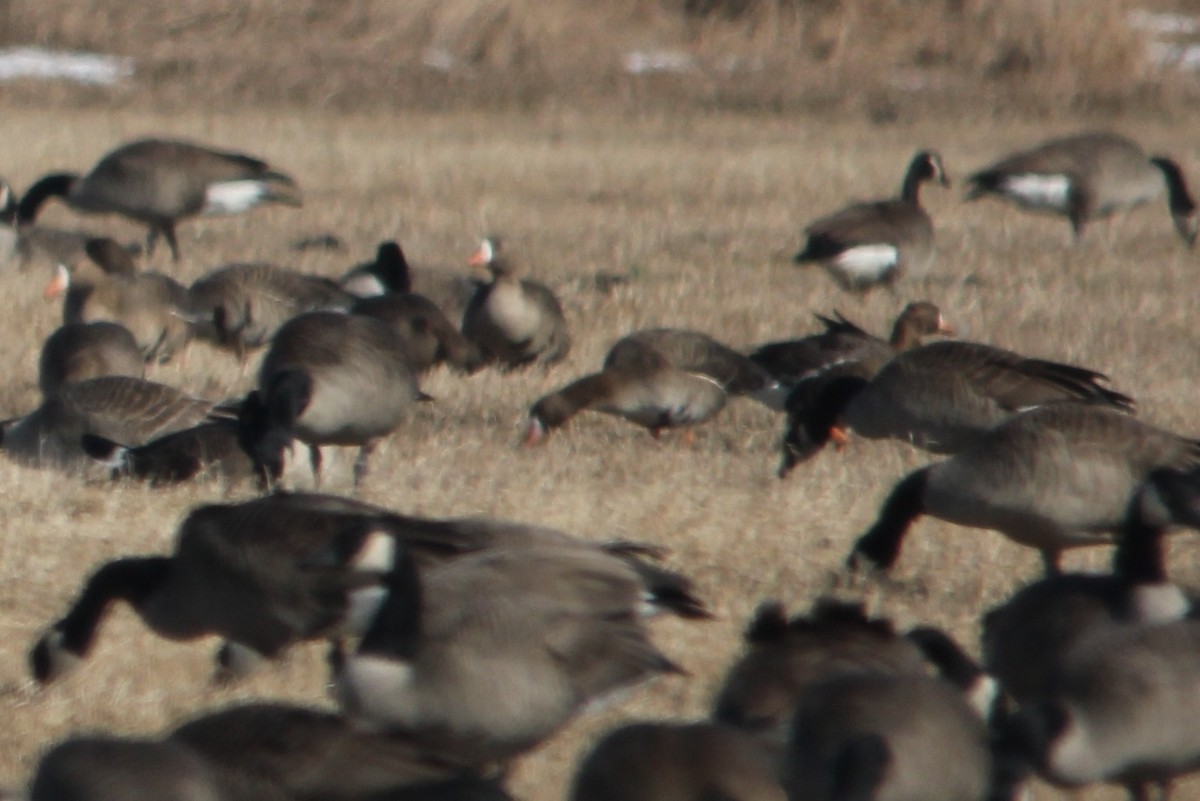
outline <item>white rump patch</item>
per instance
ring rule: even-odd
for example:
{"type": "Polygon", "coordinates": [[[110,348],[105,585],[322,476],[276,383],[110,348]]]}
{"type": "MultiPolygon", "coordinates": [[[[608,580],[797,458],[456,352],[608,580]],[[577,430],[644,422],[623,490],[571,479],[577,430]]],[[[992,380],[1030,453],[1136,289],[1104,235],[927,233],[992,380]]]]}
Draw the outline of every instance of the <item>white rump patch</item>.
{"type": "Polygon", "coordinates": [[[266,182],[258,180],[236,180],[209,184],[205,193],[205,204],[201,213],[208,215],[220,215],[237,214],[248,210],[263,202],[270,190],[266,182]]]}
{"type": "Polygon", "coordinates": [[[863,282],[880,280],[891,270],[897,266],[899,253],[896,246],[888,244],[871,244],[856,246],[845,250],[832,260],[832,264],[851,281],[863,282]]]}
{"type": "Polygon", "coordinates": [[[342,288],[354,296],[362,298],[375,297],[385,295],[389,291],[378,277],[372,273],[364,272],[352,276],[342,282],[342,288]]]}
{"type": "Polygon", "coordinates": [[[1061,174],[1038,174],[1028,173],[1012,175],[1006,178],[1002,185],[1002,191],[1021,205],[1031,209],[1047,210],[1059,213],[1066,213],[1068,209],[1068,201],[1071,185],[1068,176],[1061,174]]]}
{"type": "Polygon", "coordinates": [[[1133,589],[1133,609],[1137,622],[1148,623],[1162,623],[1183,619],[1191,611],[1191,604],[1185,594],[1177,585],[1169,583],[1139,585],[1133,589]]]}

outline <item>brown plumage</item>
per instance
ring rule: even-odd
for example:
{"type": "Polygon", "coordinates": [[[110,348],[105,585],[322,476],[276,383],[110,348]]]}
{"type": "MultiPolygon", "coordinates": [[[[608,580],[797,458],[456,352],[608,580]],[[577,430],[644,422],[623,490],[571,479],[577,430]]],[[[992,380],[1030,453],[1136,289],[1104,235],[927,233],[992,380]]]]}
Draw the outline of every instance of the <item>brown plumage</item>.
{"type": "Polygon", "coordinates": [[[110,238],[90,239],[85,245],[88,259],[78,262],[72,270],[60,264],[45,293],[48,300],[64,293],[63,324],[109,321],[121,324],[132,333],[147,361],[166,362],[188,341],[192,333],[186,318],[187,290],[176,281],[162,273],[138,271],[128,251],[110,238]]]}
{"type": "Polygon", "coordinates": [[[39,359],[38,384],[44,397],[49,397],[58,391],[63,385],[98,377],[115,375],[142,378],[145,368],[142,352],[132,334],[123,326],[116,323],[102,322],[68,324],[57,329],[44,341],[39,359]]]}
{"type": "Polygon", "coordinates": [[[75,210],[87,213],[115,213],[148,226],[147,253],[152,255],[158,236],[164,236],[176,261],[180,255],[174,227],[178,221],[202,214],[236,214],[261,203],[272,202],[301,206],[300,193],[294,181],[259,159],[237,153],[220,151],[187,142],[153,139],[131,142],[108,153],[86,174],[58,173],[47,175],[31,186],[19,203],[16,216],[20,226],[33,223],[42,205],[51,197],[60,197],[75,210]]]}
{"type": "Polygon", "coordinates": [[[263,481],[262,469],[244,447],[239,420],[216,419],[179,431],[164,435],[142,445],[128,446],[94,434],[85,434],[81,441],[85,452],[108,468],[113,479],[128,478],[156,485],[174,484],[197,479],[219,479],[229,486],[243,482],[263,481]]]}
{"type": "Polygon", "coordinates": [[[901,275],[920,276],[925,272],[932,257],[933,243],[933,223],[919,203],[919,185],[926,180],[935,180],[946,186],[948,182],[941,158],[937,153],[925,151],[916,154],[909,164],[899,196],[893,199],[856,203],[813,222],[806,228],[807,243],[794,259],[797,264],[821,263],[833,278],[846,289],[864,290],[880,284],[892,285],[901,275]]]}
{"type": "Polygon", "coordinates": [[[408,355],[409,366],[418,374],[423,373],[435,366],[444,363],[469,374],[478,370],[484,364],[484,357],[479,348],[464,337],[453,325],[440,308],[424,296],[412,292],[369,297],[356,301],[350,308],[350,313],[372,317],[388,324],[404,342],[408,355]]]}
{"type": "Polygon", "coordinates": [[[988,195],[1007,199],[1026,209],[1065,216],[1071,224],[1076,240],[1081,238],[1087,222],[1121,213],[1161,197],[1166,189],[1169,208],[1176,230],[1190,248],[1194,243],[1197,233],[1196,206],[1179,165],[1172,159],[1160,156],[1149,158],[1139,145],[1126,137],[1106,132],[1086,132],[1054,139],[1011,155],[975,173],[968,178],[968,201],[988,195]]]}
{"type": "Polygon", "coordinates": [[[543,284],[521,276],[515,265],[500,254],[500,241],[496,238],[486,238],[470,261],[471,265],[485,268],[491,274],[491,281],[480,286],[463,313],[462,334],[492,360],[507,369],[530,364],[551,365],[565,358],[571,347],[571,339],[561,305],[552,290],[543,284]]]}
{"type": "Polygon", "coordinates": [[[984,435],[966,450],[903,478],[887,497],[876,523],[856,543],[849,559],[854,566],[865,562],[887,570],[898,558],[901,544],[913,520],[924,514],[972,528],[995,529],[1017,543],[1040,549],[1048,573],[1057,572],[1062,549],[1109,542],[1124,521],[1134,493],[1154,471],[1164,468],[1187,471],[1200,467],[1200,442],[1175,435],[1116,410],[1095,405],[1064,402],[1022,413],[984,435]]]}

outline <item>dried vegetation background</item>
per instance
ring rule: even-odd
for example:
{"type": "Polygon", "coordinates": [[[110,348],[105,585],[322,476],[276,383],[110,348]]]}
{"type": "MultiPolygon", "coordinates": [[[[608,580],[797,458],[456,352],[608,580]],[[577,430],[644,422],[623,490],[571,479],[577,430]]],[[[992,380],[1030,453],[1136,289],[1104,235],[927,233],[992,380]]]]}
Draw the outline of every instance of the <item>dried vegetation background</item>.
{"type": "MultiPolygon", "coordinates": [[[[771,596],[799,609],[839,581],[842,558],[897,478],[931,458],[900,444],[857,441],[843,454],[825,453],[781,483],[774,476],[782,420],[750,402],[735,402],[688,447],[605,417],[585,415],[540,449],[517,448],[526,409],[542,393],[598,366],[613,339],[639,326],[697,327],[740,347],[815,330],[812,313],[837,309],[881,334],[907,298],[932,298],[965,337],[1105,370],[1150,421],[1198,435],[1197,257],[1178,244],[1164,208],[1148,208],[1069,245],[1068,226],[932,187],[924,195],[938,227],[937,264],[926,282],[860,299],[838,292],[823,274],[789,265],[804,222],[853,198],[891,194],[915,148],[937,147],[955,177],[1021,144],[1084,126],[1112,126],[1177,159],[1200,180],[1200,149],[1189,113],[1165,100],[1187,90],[1147,68],[1138,46],[1114,21],[1127,7],[1117,2],[662,2],[611,0],[603,9],[563,1],[145,3],[0,1],[0,37],[133,54],[142,66],[132,88],[85,91],[27,83],[0,88],[0,172],[20,189],[51,168],[86,166],[117,142],[148,133],[177,135],[263,154],[298,177],[306,192],[305,207],[181,225],[182,263],[153,262],[187,280],[230,260],[265,259],[332,276],[371,254],[379,239],[398,237],[418,268],[417,287],[457,309],[465,261],[480,234],[495,231],[562,297],[577,337],[571,358],[548,374],[431,375],[424,388],[435,398],[377,454],[363,498],[415,514],[500,516],[553,525],[593,538],[633,537],[670,546],[672,564],[692,575],[719,619],[703,625],[655,624],[663,649],[693,675],[663,680],[575,723],[518,768],[511,789],[525,801],[561,799],[578,756],[603,730],[630,717],[700,717],[755,604],[771,596]],[[632,78],[612,60],[625,49],[676,40],[706,66],[703,77],[632,78]],[[344,252],[293,252],[291,242],[329,231],[347,243],[344,252]],[[470,67],[444,75],[419,65],[431,42],[470,67]],[[889,74],[916,75],[947,89],[900,94],[886,82],[889,74]],[[714,67],[730,56],[763,59],[763,69],[735,78],[714,67]],[[1025,98],[1013,107],[980,99],[1007,92],[1025,98]],[[1111,35],[1112,46],[1086,47],[1089,38],[1111,35]],[[775,65],[807,71],[801,83],[775,65]],[[877,44],[865,34],[894,32],[877,44]]],[[[210,484],[163,490],[92,482],[0,463],[0,783],[20,785],[46,746],[71,732],[99,729],[145,735],[223,703],[263,697],[326,705],[323,650],[313,645],[233,690],[208,686],[214,642],[180,645],[153,638],[123,607],[112,614],[85,669],[44,692],[30,685],[24,655],[39,630],[61,613],[95,562],[122,554],[167,551],[177,524],[193,505],[249,493],[210,484]]],[[[1039,572],[1037,556],[994,535],[923,521],[914,530],[891,586],[866,590],[872,607],[905,625],[931,621],[975,644],[978,613],[1039,572]]],[[[35,354],[60,313],[40,299],[50,264],[0,271],[0,417],[26,412],[36,401],[35,354]]],[[[233,397],[250,383],[228,356],[197,346],[188,361],[150,374],[208,397],[233,397]]],[[[142,231],[113,219],[83,219],[52,205],[44,222],[138,239],[142,231]]],[[[1200,583],[1200,542],[1185,534],[1172,541],[1172,570],[1183,582],[1200,583]]],[[[349,460],[333,460],[326,489],[349,491],[349,460]]],[[[1068,567],[1102,566],[1106,552],[1069,554],[1068,567]]],[[[1194,782],[1177,797],[1200,796],[1194,782]]]]}

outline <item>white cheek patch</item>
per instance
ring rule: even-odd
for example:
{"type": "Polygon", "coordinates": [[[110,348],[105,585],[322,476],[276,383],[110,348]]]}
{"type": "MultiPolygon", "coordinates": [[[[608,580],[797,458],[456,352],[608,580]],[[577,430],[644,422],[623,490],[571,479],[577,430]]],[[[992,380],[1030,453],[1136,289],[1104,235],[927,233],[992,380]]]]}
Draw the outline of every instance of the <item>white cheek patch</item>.
{"type": "Polygon", "coordinates": [[[208,215],[223,215],[236,214],[246,211],[263,202],[269,192],[268,186],[261,180],[237,180],[232,181],[213,183],[207,186],[205,193],[205,204],[201,213],[208,215]]]}
{"type": "Polygon", "coordinates": [[[1060,213],[1066,213],[1068,209],[1068,202],[1071,186],[1068,176],[1060,174],[1018,174],[1007,177],[1002,184],[1002,192],[1020,204],[1029,208],[1049,210],[1060,213]]]}
{"type": "Polygon", "coordinates": [[[387,572],[393,567],[396,553],[396,541],[394,537],[382,531],[373,531],[368,536],[352,560],[353,569],[364,572],[387,572]]]}
{"type": "Polygon", "coordinates": [[[991,675],[983,674],[974,681],[966,694],[968,703],[984,721],[989,721],[999,693],[999,685],[991,675]]]}
{"type": "Polygon", "coordinates": [[[858,245],[845,250],[831,261],[834,265],[851,280],[860,281],[879,280],[888,272],[896,267],[899,255],[898,250],[894,245],[884,244],[858,245]]]}

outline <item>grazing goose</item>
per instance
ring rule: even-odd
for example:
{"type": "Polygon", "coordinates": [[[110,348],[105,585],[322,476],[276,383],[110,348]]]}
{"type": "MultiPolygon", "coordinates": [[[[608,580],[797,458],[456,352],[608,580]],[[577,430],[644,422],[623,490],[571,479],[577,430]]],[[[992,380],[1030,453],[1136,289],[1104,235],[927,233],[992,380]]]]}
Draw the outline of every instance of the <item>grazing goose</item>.
{"type": "Polygon", "coordinates": [[[192,397],[172,387],[132,377],[108,376],[66,385],[30,414],[0,423],[3,451],[16,460],[37,465],[64,467],[87,465],[90,461],[82,447],[82,437],[87,433],[130,445],[141,445],[167,434],[195,426],[209,418],[214,409],[214,403],[192,397]]]}
{"type": "Polygon", "coordinates": [[[95,235],[84,231],[56,229],[44,226],[25,226],[18,229],[16,220],[17,196],[6,180],[0,177],[0,268],[12,265],[25,267],[32,263],[46,262],[52,266],[61,263],[72,264],[85,257],[84,247],[87,240],[95,235]]]}
{"type": "Polygon", "coordinates": [[[782,604],[766,602],[757,609],[745,633],[746,651],[728,671],[712,702],[712,720],[756,733],[763,743],[778,753],[786,738],[787,726],[798,699],[808,688],[832,676],[851,673],[922,673],[926,664],[924,653],[916,644],[899,635],[888,619],[868,618],[862,606],[823,598],[816,601],[810,614],[788,618],[782,604]]]}
{"type": "Polygon", "coordinates": [[[543,284],[523,277],[509,260],[500,255],[500,239],[493,237],[483,240],[479,248],[469,261],[470,266],[484,268],[491,274],[491,282],[481,286],[469,302],[463,317],[462,330],[465,337],[479,347],[486,357],[497,362],[502,368],[513,368],[535,363],[547,366],[558,362],[565,358],[571,346],[571,340],[561,306],[553,291],[543,284]]]}
{"type": "Polygon", "coordinates": [[[1196,478],[1170,470],[1154,471],[1135,495],[1117,540],[1111,574],[1077,573],[1046,577],[1022,588],[1002,604],[989,610],[983,617],[981,641],[985,666],[1016,702],[1023,703],[1049,695],[1057,682],[1057,673],[1067,654],[1084,640],[1115,627],[1159,623],[1182,618],[1190,612],[1191,602],[1179,587],[1169,581],[1165,570],[1162,539],[1172,521],[1186,517],[1181,510],[1196,502],[1198,487],[1196,478]]]}
{"type": "Polygon", "coordinates": [[[777,764],[753,736],[737,728],[711,723],[680,724],[661,722],[645,722],[625,725],[605,735],[584,757],[574,777],[569,801],[711,801],[716,798],[731,801],[787,801],[777,776],[777,764]]]}
{"type": "Polygon", "coordinates": [[[55,330],[45,341],[39,358],[38,385],[44,397],[50,397],[66,384],[106,376],[123,376],[142,378],[145,368],[143,356],[133,335],[123,326],[116,323],[102,322],[67,324],[55,330]]]}
{"type": "Polygon", "coordinates": [[[225,266],[206,274],[192,284],[188,291],[187,306],[196,336],[235,352],[241,362],[245,362],[247,351],[266,345],[284,323],[296,316],[309,311],[347,309],[356,298],[330,279],[303,274],[267,263],[240,263],[225,266]]]}
{"type": "Polygon", "coordinates": [[[681,671],[650,642],[642,616],[654,611],[669,611],[686,618],[708,618],[685,578],[647,563],[634,551],[607,551],[591,545],[549,544],[531,547],[501,547],[468,555],[419,571],[401,555],[389,577],[389,593],[354,655],[348,657],[337,679],[343,711],[362,726],[406,730],[418,741],[474,764],[509,760],[549,737],[588,702],[659,674],[681,671]]]}
{"type": "Polygon", "coordinates": [[[790,421],[785,446],[796,461],[803,461],[818,452],[831,438],[844,443],[846,427],[870,439],[895,438],[936,453],[956,453],[970,446],[989,430],[1017,414],[1033,408],[1067,402],[1080,402],[1125,410],[1132,408],[1133,399],[1100,385],[1105,375],[1085,368],[1031,358],[980,343],[951,341],[932,343],[897,354],[871,380],[855,375],[838,375],[823,384],[812,403],[790,421]]]}
{"type": "Polygon", "coordinates": [[[398,515],[386,509],[334,496],[304,493],[277,493],[242,503],[202,506],[192,511],[179,527],[173,555],[118,558],[96,569],[68,613],[41,637],[30,654],[34,675],[42,683],[57,678],[88,655],[107,607],[115,600],[126,600],[153,631],[169,639],[188,640],[215,633],[229,640],[220,654],[223,666],[235,673],[245,672],[263,657],[276,657],[294,642],[363,632],[383,594],[380,574],[389,570],[398,550],[411,549],[415,558],[426,561],[493,546],[498,541],[529,543],[571,541],[567,535],[552,530],[487,520],[429,520],[398,515]]]}
{"type": "Polygon", "coordinates": [[[1153,625],[1112,627],[1092,638],[1069,654],[1059,672],[1053,693],[1023,706],[1002,729],[997,746],[998,758],[1024,761],[1047,780],[1059,786],[1074,787],[1103,782],[1125,785],[1131,801],[1149,800],[1151,787],[1158,787],[1158,798],[1167,801],[1173,779],[1200,769],[1200,730],[1195,723],[1200,711],[1200,621],[1186,620],[1153,625]]]}
{"type": "Polygon", "coordinates": [[[246,447],[270,475],[282,472],[283,451],[296,438],[308,445],[314,479],[320,483],[322,445],[358,446],[359,452],[354,468],[354,485],[359,486],[366,474],[368,459],[380,439],[393,432],[408,415],[415,403],[428,398],[419,390],[405,341],[386,323],[369,317],[331,312],[311,312],[293,318],[280,328],[261,364],[257,391],[247,398],[241,411],[246,447]]]}
{"type": "Polygon", "coordinates": [[[190,326],[184,318],[187,305],[187,290],[172,278],[157,272],[139,272],[127,250],[110,238],[89,239],[84,247],[89,259],[75,266],[75,272],[60,264],[45,291],[47,300],[64,295],[63,324],[109,321],[123,325],[133,334],[145,359],[166,362],[191,336],[190,326]]]}
{"type": "Polygon", "coordinates": [[[375,297],[395,293],[406,294],[412,291],[409,264],[399,244],[394,241],[386,241],[379,244],[374,261],[357,265],[346,272],[338,282],[342,289],[359,298],[375,297]]]}
{"type": "Polygon", "coordinates": [[[129,478],[155,485],[174,484],[201,478],[220,479],[228,486],[252,480],[267,484],[278,482],[280,474],[263,475],[263,469],[244,448],[240,424],[237,420],[217,419],[160,437],[139,446],[129,446],[92,434],[84,434],[81,445],[87,454],[108,468],[113,479],[129,478]]]}
{"type": "Polygon", "coordinates": [[[1190,248],[1194,244],[1197,233],[1196,205],[1189,191],[1182,171],[1176,162],[1166,157],[1148,157],[1138,144],[1125,137],[1110,133],[1087,132],[1055,139],[1008,156],[968,177],[968,200],[990,195],[1008,199],[1025,209],[1066,216],[1078,242],[1088,221],[1104,218],[1159,198],[1166,188],[1169,208],[1176,230],[1190,248]]]}
{"type": "Polygon", "coordinates": [[[258,159],[237,153],[218,151],[187,142],[147,139],[126,144],[108,153],[86,174],[52,173],[37,181],[23,196],[17,208],[18,225],[33,224],[46,199],[60,197],[75,210],[87,213],[115,213],[148,226],[146,252],[151,255],[159,235],[164,237],[176,262],[180,254],[175,232],[176,222],[198,215],[238,214],[267,201],[301,206],[300,193],[294,181],[258,159]]]}
{"type": "MultiPolygon", "coordinates": [[[[887,570],[895,563],[910,525],[923,514],[965,526],[996,530],[1017,543],[1040,549],[1047,574],[1057,573],[1062,549],[1110,542],[1127,516],[1131,501],[1143,482],[1160,467],[1187,471],[1200,467],[1200,441],[1185,439],[1113,409],[1087,404],[1054,404],[1017,415],[980,438],[974,445],[950,458],[909,474],[896,485],[885,501],[877,521],[856,543],[848,560],[853,568],[865,563],[887,570]]],[[[1175,521],[1196,526],[1200,517],[1181,507],[1171,511],[1188,517],[1175,521]]]]}
{"type": "Polygon", "coordinates": [[[933,228],[930,216],[919,206],[920,183],[929,180],[949,185],[940,155],[923,150],[914,156],[906,172],[899,197],[893,199],[856,203],[813,222],[806,228],[807,243],[794,259],[797,264],[820,263],[844,289],[865,290],[880,284],[891,286],[901,275],[920,276],[927,268],[933,251],[933,228]]]}
{"type": "Polygon", "coordinates": [[[335,801],[502,801],[509,798],[498,782],[485,779],[466,766],[455,766],[420,748],[402,735],[358,731],[335,714],[308,708],[254,702],[204,714],[156,740],[136,740],[111,737],[76,737],[54,747],[41,761],[31,785],[30,801],[295,801],[314,798],[335,801]]]}

